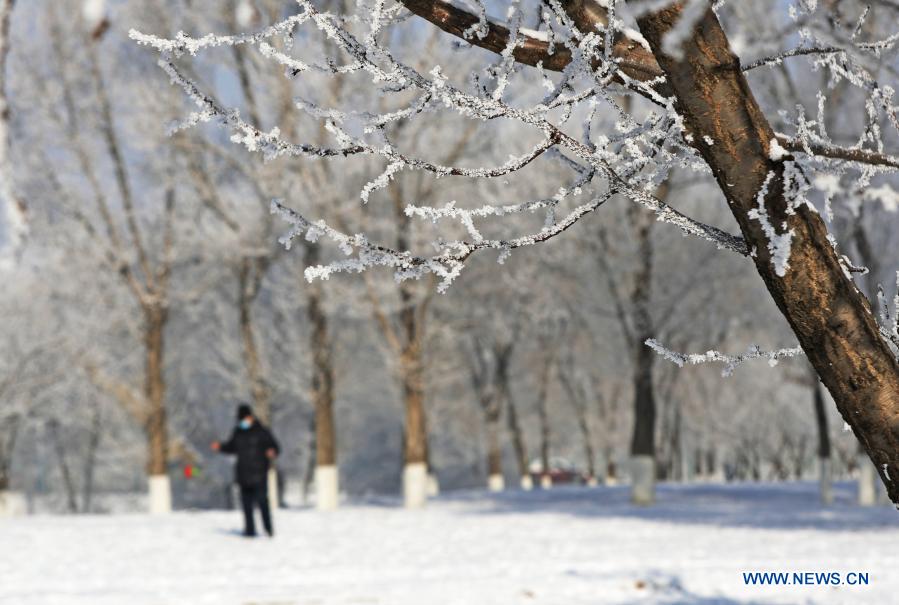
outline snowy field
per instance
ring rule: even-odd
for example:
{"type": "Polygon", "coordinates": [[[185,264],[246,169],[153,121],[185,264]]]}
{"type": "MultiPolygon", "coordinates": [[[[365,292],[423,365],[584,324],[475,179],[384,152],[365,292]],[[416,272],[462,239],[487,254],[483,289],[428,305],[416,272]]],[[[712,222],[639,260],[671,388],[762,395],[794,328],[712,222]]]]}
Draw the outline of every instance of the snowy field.
{"type": "Polygon", "coordinates": [[[628,506],[626,488],[570,489],[493,496],[471,492],[442,497],[423,511],[398,510],[394,502],[369,500],[326,515],[303,509],[280,511],[276,518],[276,538],[247,540],[236,534],[239,520],[237,512],[182,512],[163,518],[134,515],[81,517],[41,516],[0,521],[0,602],[4,605],[309,605],[700,604],[805,603],[894,604],[899,592],[899,513],[888,507],[861,509],[851,505],[851,485],[839,485],[837,504],[826,509],[817,504],[814,484],[660,487],[658,505],[644,510],[628,506]],[[743,571],[868,572],[869,586],[744,586],[743,571]]]}

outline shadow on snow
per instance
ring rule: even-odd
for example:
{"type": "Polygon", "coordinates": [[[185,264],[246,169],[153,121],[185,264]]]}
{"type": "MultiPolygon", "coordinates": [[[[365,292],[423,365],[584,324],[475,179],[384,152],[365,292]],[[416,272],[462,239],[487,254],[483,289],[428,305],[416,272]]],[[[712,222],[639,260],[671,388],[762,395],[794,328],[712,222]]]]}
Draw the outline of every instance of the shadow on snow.
{"type": "Polygon", "coordinates": [[[899,528],[899,513],[891,506],[861,507],[855,504],[855,482],[834,483],[834,503],[827,507],[820,503],[816,483],[810,482],[786,483],[672,484],[657,485],[656,504],[646,507],[632,505],[629,501],[629,487],[559,487],[548,490],[521,491],[513,490],[487,495],[483,491],[448,493],[439,499],[445,502],[484,503],[476,508],[470,514],[533,513],[549,512],[591,517],[628,518],[671,523],[698,524],[766,529],[810,529],[827,531],[866,530],[881,528],[899,528]]]}

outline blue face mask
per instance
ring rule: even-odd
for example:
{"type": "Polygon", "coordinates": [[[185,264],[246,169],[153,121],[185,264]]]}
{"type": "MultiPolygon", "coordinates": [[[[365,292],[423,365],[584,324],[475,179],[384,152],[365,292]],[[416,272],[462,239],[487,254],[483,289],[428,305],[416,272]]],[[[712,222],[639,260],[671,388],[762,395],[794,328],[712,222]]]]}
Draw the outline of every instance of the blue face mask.
{"type": "Polygon", "coordinates": [[[249,429],[251,427],[252,423],[250,420],[246,419],[240,421],[238,426],[242,429],[245,430],[249,429]]]}

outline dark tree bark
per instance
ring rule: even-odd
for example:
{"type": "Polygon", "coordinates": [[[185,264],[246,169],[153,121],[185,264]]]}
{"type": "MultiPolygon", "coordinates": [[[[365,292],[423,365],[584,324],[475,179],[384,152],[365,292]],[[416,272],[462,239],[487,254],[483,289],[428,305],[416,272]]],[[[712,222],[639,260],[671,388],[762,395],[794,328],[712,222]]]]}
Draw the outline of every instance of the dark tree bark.
{"type": "Polygon", "coordinates": [[[784,189],[784,162],[770,159],[770,146],[776,135],[762,113],[714,12],[710,8],[696,26],[691,37],[683,42],[684,60],[676,60],[662,52],[662,39],[682,15],[682,2],[642,17],[638,22],[675,94],[676,107],[693,135],[693,144],[711,168],[744,237],[755,252],[755,265],[778,307],[791,326],[805,352],[834,399],[841,414],[870,455],[894,503],[899,503],[899,484],[889,477],[899,477],[899,363],[881,336],[867,300],[844,273],[839,258],[827,238],[827,229],[818,213],[802,204],[790,214],[789,192],[784,189]],[[757,197],[767,181],[767,193],[763,202],[772,225],[786,225],[792,232],[788,269],[779,274],[761,224],[748,215],[758,206],[757,197]]]}

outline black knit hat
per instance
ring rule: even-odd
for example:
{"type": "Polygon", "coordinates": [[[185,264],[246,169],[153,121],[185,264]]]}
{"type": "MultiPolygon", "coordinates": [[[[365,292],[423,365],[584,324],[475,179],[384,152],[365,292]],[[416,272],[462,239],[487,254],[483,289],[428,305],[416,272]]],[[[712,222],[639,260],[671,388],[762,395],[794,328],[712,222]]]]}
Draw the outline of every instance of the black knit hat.
{"type": "Polygon", "coordinates": [[[242,420],[247,417],[253,415],[253,412],[251,406],[245,403],[240,403],[237,409],[237,419],[238,421],[242,420]]]}

